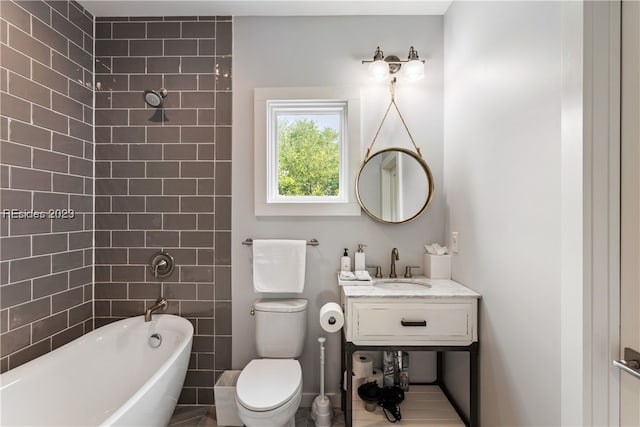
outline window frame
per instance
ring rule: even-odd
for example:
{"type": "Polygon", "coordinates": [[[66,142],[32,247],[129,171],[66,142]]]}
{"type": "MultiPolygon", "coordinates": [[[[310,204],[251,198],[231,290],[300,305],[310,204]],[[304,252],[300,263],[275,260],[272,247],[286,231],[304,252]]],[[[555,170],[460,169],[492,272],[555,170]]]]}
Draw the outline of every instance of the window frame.
{"type": "Polygon", "coordinates": [[[254,93],[254,174],[255,216],[356,216],[362,214],[355,195],[355,180],[360,164],[360,91],[352,88],[255,88],[254,93]],[[338,112],[341,118],[340,149],[340,191],[338,196],[280,196],[278,189],[277,114],[282,111],[312,114],[325,114],[329,112],[338,112]]]}

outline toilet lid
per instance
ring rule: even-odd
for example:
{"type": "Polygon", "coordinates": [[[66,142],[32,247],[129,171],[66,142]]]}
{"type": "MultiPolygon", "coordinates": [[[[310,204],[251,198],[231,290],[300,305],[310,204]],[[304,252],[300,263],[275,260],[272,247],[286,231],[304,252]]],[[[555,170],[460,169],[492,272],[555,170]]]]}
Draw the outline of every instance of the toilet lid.
{"type": "Polygon", "coordinates": [[[251,361],[242,371],[237,381],[236,394],[239,402],[245,407],[254,411],[267,411],[279,407],[294,396],[302,381],[302,374],[299,362],[293,359],[257,359],[251,361]]]}

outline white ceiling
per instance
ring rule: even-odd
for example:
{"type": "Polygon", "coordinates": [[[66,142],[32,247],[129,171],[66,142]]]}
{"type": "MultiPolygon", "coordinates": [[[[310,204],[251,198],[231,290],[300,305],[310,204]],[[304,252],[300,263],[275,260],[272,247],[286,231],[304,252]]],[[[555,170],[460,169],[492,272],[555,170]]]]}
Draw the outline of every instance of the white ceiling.
{"type": "Polygon", "coordinates": [[[298,0],[279,1],[267,0],[114,0],[79,0],[79,3],[96,17],[113,16],[222,16],[230,15],[235,16],[316,16],[339,15],[443,15],[453,0],[298,0]]]}

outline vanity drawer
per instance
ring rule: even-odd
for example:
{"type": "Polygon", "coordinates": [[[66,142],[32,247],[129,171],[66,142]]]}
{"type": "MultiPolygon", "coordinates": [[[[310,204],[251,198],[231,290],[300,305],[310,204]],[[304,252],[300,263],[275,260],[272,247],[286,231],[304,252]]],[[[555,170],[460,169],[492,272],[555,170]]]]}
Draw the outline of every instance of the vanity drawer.
{"type": "Polygon", "coordinates": [[[409,344],[423,345],[454,344],[466,345],[476,340],[475,327],[476,310],[473,303],[415,303],[405,302],[401,303],[363,302],[353,303],[353,334],[354,342],[409,344]]]}

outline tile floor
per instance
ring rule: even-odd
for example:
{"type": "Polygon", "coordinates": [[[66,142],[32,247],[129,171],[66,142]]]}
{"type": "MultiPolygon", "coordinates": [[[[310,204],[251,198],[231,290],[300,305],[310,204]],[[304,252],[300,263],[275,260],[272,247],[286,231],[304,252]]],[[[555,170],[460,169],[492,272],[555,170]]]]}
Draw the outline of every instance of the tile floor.
{"type": "MultiPolygon", "coordinates": [[[[216,420],[214,407],[177,407],[171,419],[168,427],[218,427],[216,420]]],[[[310,408],[300,408],[296,414],[296,427],[315,427],[315,422],[311,419],[310,408]]],[[[331,427],[344,427],[344,419],[341,411],[335,410],[334,422],[331,427]]]]}
{"type": "Polygon", "coordinates": [[[168,427],[217,427],[215,412],[215,407],[197,406],[178,406],[175,410],[169,423],[168,427]]]}

